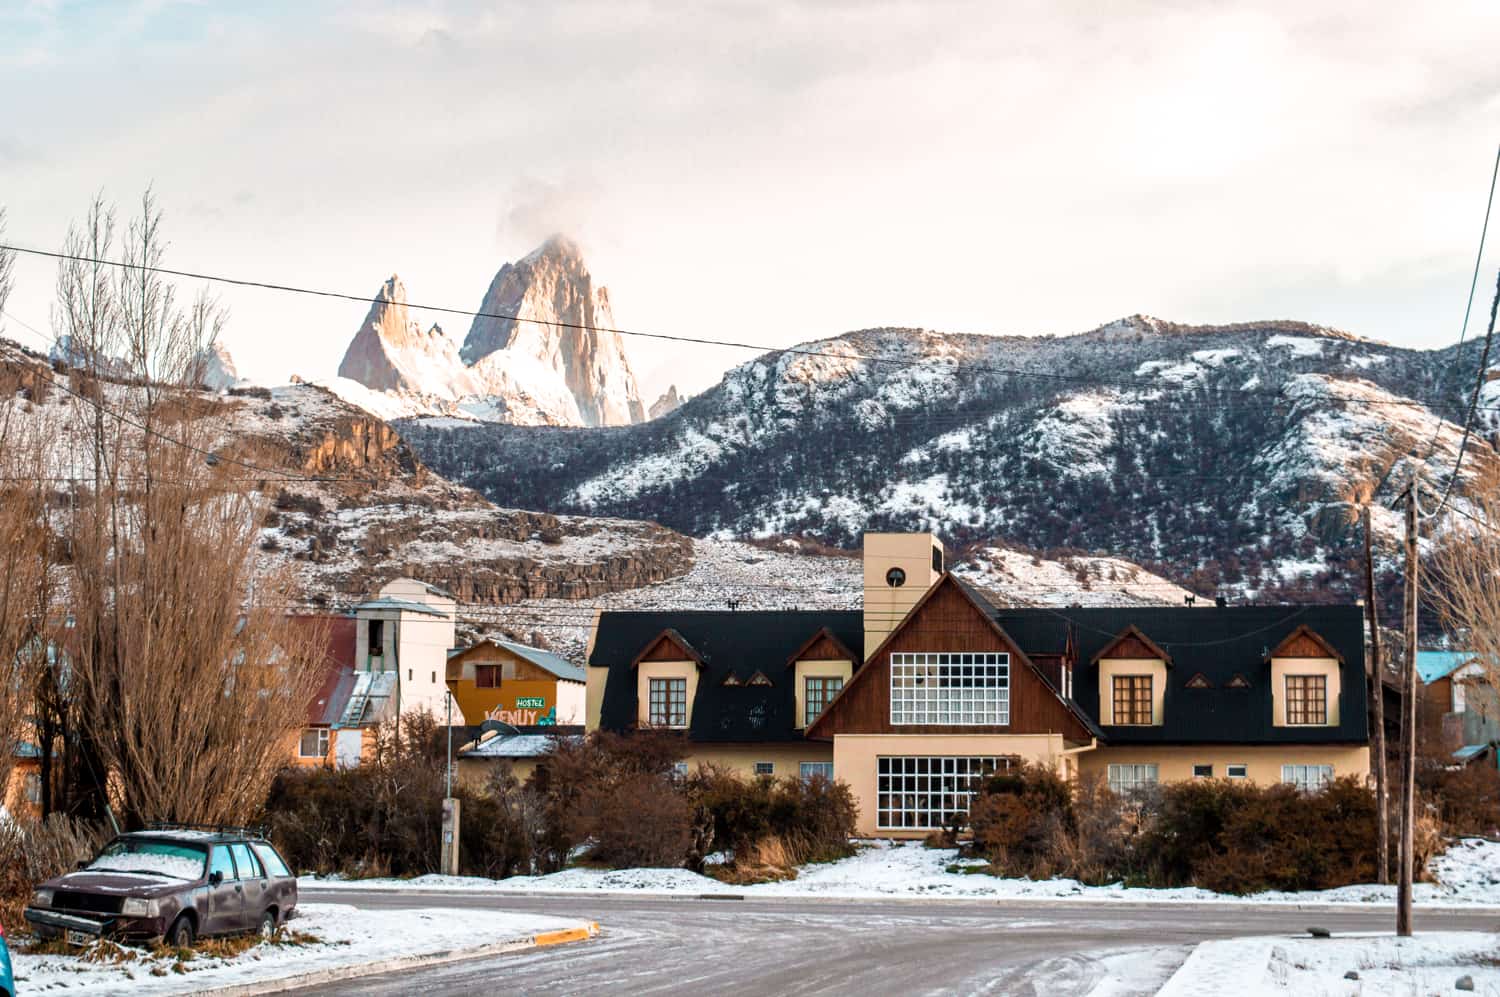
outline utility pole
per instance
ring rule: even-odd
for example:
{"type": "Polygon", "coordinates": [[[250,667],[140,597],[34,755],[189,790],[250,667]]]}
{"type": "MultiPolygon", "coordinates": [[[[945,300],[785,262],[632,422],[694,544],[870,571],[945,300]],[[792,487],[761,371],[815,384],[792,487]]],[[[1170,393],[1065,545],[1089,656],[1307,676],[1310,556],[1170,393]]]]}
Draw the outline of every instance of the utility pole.
{"type": "Polygon", "coordinates": [[[1416,743],[1416,672],[1418,593],[1418,478],[1414,469],[1407,493],[1405,551],[1405,640],[1402,682],[1402,737],[1401,836],[1399,858],[1396,931],[1398,936],[1409,937],[1412,933],[1412,903],[1415,801],[1416,743]]]}
{"type": "Polygon", "coordinates": [[[444,875],[455,876],[459,874],[459,844],[461,813],[461,803],[452,794],[452,712],[453,698],[451,688],[446,695],[448,754],[445,781],[445,797],[442,802],[441,824],[442,838],[440,857],[440,872],[444,875]]]}
{"type": "Polygon", "coordinates": [[[1377,812],[1377,883],[1386,884],[1389,880],[1389,811],[1383,687],[1384,662],[1380,637],[1374,580],[1372,531],[1370,506],[1366,503],[1362,512],[1364,535],[1366,598],[1371,650],[1374,723],[1373,741],[1377,812]]]}

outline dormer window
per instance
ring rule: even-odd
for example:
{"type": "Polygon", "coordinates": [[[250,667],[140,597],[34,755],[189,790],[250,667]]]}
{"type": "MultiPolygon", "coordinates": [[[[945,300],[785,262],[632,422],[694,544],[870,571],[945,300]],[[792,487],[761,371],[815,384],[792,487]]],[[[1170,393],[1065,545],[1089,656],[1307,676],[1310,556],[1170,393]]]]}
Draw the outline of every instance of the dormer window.
{"type": "Polygon", "coordinates": [[[685,678],[652,678],[649,682],[649,703],[648,720],[651,726],[656,727],[682,728],[687,726],[687,683],[685,678]]]}
{"type": "Polygon", "coordinates": [[[1153,725],[1153,683],[1151,674],[1113,675],[1112,725],[1153,725]]]}
{"type": "Polygon", "coordinates": [[[1287,675],[1286,680],[1287,710],[1286,715],[1288,725],[1328,725],[1327,698],[1327,676],[1316,675],[1287,675]]]}

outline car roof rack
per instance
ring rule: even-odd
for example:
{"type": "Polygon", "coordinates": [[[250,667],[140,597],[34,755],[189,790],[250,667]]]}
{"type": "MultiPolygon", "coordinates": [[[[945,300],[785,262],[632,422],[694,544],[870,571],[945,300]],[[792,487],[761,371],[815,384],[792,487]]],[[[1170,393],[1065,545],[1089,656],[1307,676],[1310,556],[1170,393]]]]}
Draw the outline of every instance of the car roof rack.
{"type": "Polygon", "coordinates": [[[177,831],[194,831],[220,835],[259,838],[267,838],[266,829],[262,826],[248,826],[221,824],[181,822],[171,821],[148,821],[142,830],[146,832],[177,831]]]}

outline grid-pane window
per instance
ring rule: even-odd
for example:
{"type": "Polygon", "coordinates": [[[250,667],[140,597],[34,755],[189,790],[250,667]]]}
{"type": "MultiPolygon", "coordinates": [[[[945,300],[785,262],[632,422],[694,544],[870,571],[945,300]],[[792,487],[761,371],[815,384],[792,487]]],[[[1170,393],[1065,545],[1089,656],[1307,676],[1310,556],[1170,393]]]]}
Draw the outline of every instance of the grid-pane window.
{"type": "Polygon", "coordinates": [[[754,763],[754,771],[755,775],[759,776],[763,775],[768,776],[774,774],[774,763],[767,761],[758,761],[754,763]]]}
{"type": "Polygon", "coordinates": [[[879,757],[878,765],[877,826],[882,829],[937,828],[945,826],[955,815],[967,813],[979,780],[984,775],[1011,769],[1017,760],[1007,756],[961,757],[879,757]]]}
{"type": "Polygon", "coordinates": [[[330,731],[326,728],[309,728],[302,732],[299,745],[299,756],[305,758],[325,758],[328,754],[330,739],[330,731]]]}
{"type": "Polygon", "coordinates": [[[687,698],[685,678],[654,678],[649,680],[649,703],[648,718],[650,725],[660,727],[685,727],[687,723],[687,698]]]}
{"type": "Polygon", "coordinates": [[[833,762],[800,762],[800,778],[805,782],[820,777],[831,782],[833,778],[833,762]]]}
{"type": "Polygon", "coordinates": [[[1153,785],[1158,782],[1158,765],[1154,763],[1137,763],[1133,764],[1109,764],[1108,769],[1108,784],[1110,789],[1117,794],[1127,794],[1139,789],[1153,785]]]}
{"type": "Polygon", "coordinates": [[[1286,721],[1288,725],[1327,725],[1327,678],[1323,675],[1287,675],[1286,680],[1287,706],[1286,711],[1286,721]]]}
{"type": "Polygon", "coordinates": [[[812,724],[842,688],[843,682],[842,677],[828,677],[808,676],[805,681],[805,709],[804,726],[812,724]]]}
{"type": "Polygon", "coordinates": [[[1007,725],[1009,721],[1009,655],[1004,653],[901,653],[891,654],[891,723],[929,725],[1007,725]]]}
{"type": "Polygon", "coordinates": [[[1333,779],[1333,765],[1307,765],[1289,764],[1282,766],[1282,781],[1293,785],[1300,789],[1310,791],[1320,790],[1333,779]]]}
{"type": "Polygon", "coordinates": [[[1152,675],[1115,675],[1112,680],[1112,721],[1114,725],[1149,725],[1153,723],[1152,708],[1152,675]]]}

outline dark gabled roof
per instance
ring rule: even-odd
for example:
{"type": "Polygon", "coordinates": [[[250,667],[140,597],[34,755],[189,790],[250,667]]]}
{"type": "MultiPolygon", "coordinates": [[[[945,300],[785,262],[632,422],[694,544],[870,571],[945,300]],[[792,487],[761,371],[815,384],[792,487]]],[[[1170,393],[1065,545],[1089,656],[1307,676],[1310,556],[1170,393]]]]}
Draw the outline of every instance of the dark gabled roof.
{"type": "Polygon", "coordinates": [[[862,613],[855,611],[684,611],[602,612],[588,666],[609,668],[601,712],[601,726],[620,731],[634,726],[638,715],[637,676],[631,665],[647,645],[671,629],[701,655],[689,735],[694,742],[742,743],[804,740],[803,732],[795,726],[795,682],[773,680],[771,685],[748,684],[757,672],[778,676],[789,658],[824,626],[855,655],[856,668],[862,661],[863,633],[862,613]],[[731,673],[741,682],[738,686],[723,684],[731,673]]]}
{"type": "Polygon", "coordinates": [[[1060,610],[991,608],[991,615],[1027,653],[1058,653],[1065,647],[1071,625],[1077,645],[1079,663],[1073,681],[1074,700],[1092,717],[1099,718],[1098,666],[1091,663],[1098,651],[1113,641],[1132,624],[1174,658],[1178,676],[1202,673],[1213,688],[1189,690],[1181,680],[1166,683],[1163,725],[1151,727],[1101,725],[1108,744],[1230,743],[1239,744],[1310,743],[1364,743],[1368,739],[1362,609],[1356,605],[1323,606],[1207,607],[1142,607],[1060,610]],[[1303,625],[1316,634],[1341,658],[1340,724],[1332,727],[1273,727],[1270,651],[1303,625]],[[1237,672],[1249,679],[1249,689],[1229,687],[1237,672]]]}

